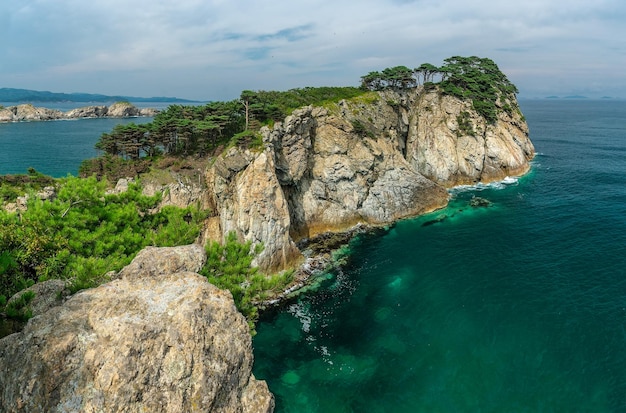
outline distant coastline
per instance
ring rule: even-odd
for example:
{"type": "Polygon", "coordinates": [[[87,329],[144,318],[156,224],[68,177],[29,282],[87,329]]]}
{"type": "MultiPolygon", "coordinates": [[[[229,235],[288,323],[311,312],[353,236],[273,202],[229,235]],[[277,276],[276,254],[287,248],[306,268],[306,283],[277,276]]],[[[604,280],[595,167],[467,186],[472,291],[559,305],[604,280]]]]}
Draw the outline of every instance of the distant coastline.
{"type": "Polygon", "coordinates": [[[100,103],[121,101],[144,102],[192,103],[196,101],[172,97],[152,97],[146,98],[142,97],[120,96],[113,96],[97,94],[81,93],[62,93],[46,91],[39,91],[26,89],[6,88],[0,88],[0,102],[21,103],[31,103],[66,102],[89,103],[100,103]]]}
{"type": "Polygon", "coordinates": [[[128,102],[116,102],[109,106],[101,105],[93,106],[86,106],[64,111],[42,107],[36,107],[31,104],[22,104],[8,107],[0,106],[0,123],[18,122],[41,121],[76,119],[101,118],[118,118],[141,117],[155,117],[159,110],[152,108],[139,108],[128,102]]]}

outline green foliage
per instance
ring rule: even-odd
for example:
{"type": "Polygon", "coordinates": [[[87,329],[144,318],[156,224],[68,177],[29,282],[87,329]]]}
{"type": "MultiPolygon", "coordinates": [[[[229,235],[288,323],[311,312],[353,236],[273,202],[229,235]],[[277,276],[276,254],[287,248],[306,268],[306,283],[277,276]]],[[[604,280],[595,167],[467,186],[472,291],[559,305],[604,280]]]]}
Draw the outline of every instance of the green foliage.
{"type": "Polygon", "coordinates": [[[116,181],[121,178],[129,177],[133,177],[149,171],[151,167],[153,159],[144,158],[135,160],[125,159],[119,156],[115,156],[110,154],[106,154],[97,158],[84,160],[79,167],[79,176],[85,178],[95,176],[99,179],[105,178],[112,181],[116,181]]]}
{"type": "Polygon", "coordinates": [[[457,137],[464,136],[475,136],[475,132],[471,120],[470,115],[467,111],[463,111],[457,116],[458,130],[456,131],[457,137]]]}
{"type": "Polygon", "coordinates": [[[15,201],[18,197],[24,193],[24,192],[17,187],[16,186],[4,183],[0,183],[0,203],[12,201],[15,201]]]}
{"type": "Polygon", "coordinates": [[[35,293],[32,291],[25,291],[18,297],[12,301],[6,306],[5,310],[7,318],[13,319],[19,321],[26,321],[32,317],[32,312],[28,306],[35,296],[35,293]]]}
{"type": "Polygon", "coordinates": [[[137,125],[133,123],[115,126],[111,132],[102,134],[95,147],[105,155],[95,160],[86,160],[80,167],[80,176],[86,177],[95,173],[98,177],[106,176],[110,177],[119,176],[119,171],[132,169],[131,165],[138,163],[143,159],[157,157],[161,155],[183,157],[197,156],[202,157],[230,144],[251,147],[261,147],[262,143],[259,135],[250,131],[256,132],[262,125],[269,125],[282,120],[295,109],[307,105],[321,105],[361,95],[365,91],[352,87],[311,87],[280,92],[276,91],[242,91],[241,99],[224,102],[212,102],[203,106],[194,106],[172,105],[155,116],[151,123],[137,125]]]}
{"type": "Polygon", "coordinates": [[[377,90],[390,89],[399,90],[412,88],[417,86],[417,81],[414,77],[414,71],[405,66],[395,66],[397,67],[387,68],[380,72],[371,72],[361,78],[361,87],[366,90],[377,90]]]}
{"type": "Polygon", "coordinates": [[[53,186],[55,182],[53,178],[42,174],[31,168],[29,168],[29,174],[4,175],[0,175],[0,203],[15,201],[17,197],[33,191],[39,191],[47,186],[53,186]]]}
{"type": "Polygon", "coordinates": [[[358,119],[355,119],[351,121],[354,133],[362,137],[374,137],[374,135],[372,131],[368,129],[366,125],[358,119]]]}
{"type": "MultiPolygon", "coordinates": [[[[445,74],[440,86],[443,93],[463,99],[471,99],[475,110],[484,117],[488,123],[496,123],[498,111],[498,99],[506,100],[514,97],[518,90],[499,69],[493,61],[487,58],[455,56],[444,60],[445,64],[440,70],[445,74]]],[[[511,113],[510,105],[508,109],[504,107],[505,112],[511,113]]]]}
{"type": "Polygon", "coordinates": [[[258,318],[258,309],[256,303],[272,292],[280,291],[293,280],[293,272],[286,272],[272,276],[268,276],[260,273],[257,268],[251,265],[254,258],[263,249],[260,244],[253,248],[250,241],[243,243],[239,242],[235,233],[231,232],[227,235],[224,245],[214,242],[206,246],[207,262],[200,272],[202,275],[206,276],[209,282],[222,289],[228,289],[232,294],[237,308],[247,319],[252,331],[254,331],[254,324],[258,318]]]}
{"type": "Polygon", "coordinates": [[[155,208],[160,200],[160,195],[149,197],[142,195],[139,184],[130,185],[127,192],[113,195],[106,194],[107,184],[93,177],[84,179],[69,177],[63,179],[56,198],[52,201],[43,201],[34,197],[29,200],[27,209],[20,216],[0,210],[0,294],[9,296],[35,282],[53,278],[71,279],[73,291],[97,285],[106,280],[105,274],[110,271],[117,271],[129,263],[137,252],[147,245],[164,246],[180,245],[192,243],[199,233],[201,223],[207,215],[194,207],[183,209],[166,206],[156,213],[155,208]]]}
{"type": "Polygon", "coordinates": [[[428,91],[436,88],[435,76],[441,79],[439,86],[443,93],[463,99],[470,99],[473,103],[474,109],[490,123],[495,123],[499,110],[512,114],[513,108],[510,103],[518,91],[516,87],[511,83],[492,60],[475,56],[467,57],[455,56],[444,60],[445,64],[439,68],[426,62],[412,71],[405,66],[399,66],[385,69],[381,72],[371,72],[361,78],[361,87],[366,90],[381,90],[385,89],[402,90],[413,88],[418,85],[420,78],[423,82],[424,90],[428,91]],[[498,101],[503,102],[498,110],[498,101]]]}
{"type": "Polygon", "coordinates": [[[249,130],[246,130],[233,136],[232,144],[239,147],[250,148],[258,149],[263,147],[263,142],[261,134],[257,132],[249,130]]]}

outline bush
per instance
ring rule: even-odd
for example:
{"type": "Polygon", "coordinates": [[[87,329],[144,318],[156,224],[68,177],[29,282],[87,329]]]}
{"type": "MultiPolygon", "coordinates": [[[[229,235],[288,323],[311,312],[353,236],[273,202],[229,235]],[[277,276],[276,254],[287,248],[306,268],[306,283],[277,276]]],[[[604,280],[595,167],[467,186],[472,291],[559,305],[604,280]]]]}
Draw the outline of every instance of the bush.
{"type": "Polygon", "coordinates": [[[142,195],[139,184],[131,185],[126,193],[112,195],[106,194],[107,183],[93,177],[85,179],[69,177],[63,179],[56,199],[52,201],[43,201],[34,197],[30,198],[27,209],[18,216],[0,209],[0,295],[10,296],[35,282],[55,278],[72,280],[70,290],[75,291],[97,285],[107,280],[105,274],[110,271],[117,271],[129,263],[136,254],[147,245],[166,246],[189,244],[197,238],[206,213],[195,207],[185,208],[166,207],[155,213],[160,196],[149,197],[142,195]]]}
{"type": "Polygon", "coordinates": [[[25,291],[16,299],[10,302],[6,307],[6,316],[11,319],[19,321],[26,321],[32,317],[32,312],[28,306],[32,300],[35,297],[35,293],[32,291],[25,291]]]}
{"type": "Polygon", "coordinates": [[[470,117],[469,113],[466,111],[462,111],[457,117],[458,128],[456,132],[457,137],[464,136],[475,136],[475,132],[470,117]]]}
{"type": "Polygon", "coordinates": [[[257,268],[251,265],[255,256],[262,251],[262,245],[258,244],[253,248],[250,241],[243,243],[239,242],[235,233],[231,232],[227,236],[224,244],[213,242],[206,246],[207,261],[200,273],[207,277],[208,281],[219,288],[229,290],[232,294],[237,308],[247,319],[252,333],[254,334],[254,325],[258,318],[258,310],[257,303],[270,293],[280,291],[293,280],[293,272],[286,272],[269,276],[260,273],[257,268]]]}

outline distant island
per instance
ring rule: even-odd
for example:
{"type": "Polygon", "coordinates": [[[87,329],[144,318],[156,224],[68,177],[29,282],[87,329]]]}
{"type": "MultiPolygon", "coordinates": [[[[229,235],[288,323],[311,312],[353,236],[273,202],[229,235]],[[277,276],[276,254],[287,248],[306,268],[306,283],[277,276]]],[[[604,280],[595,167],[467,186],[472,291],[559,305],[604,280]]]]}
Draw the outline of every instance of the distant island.
{"type": "Polygon", "coordinates": [[[112,102],[121,101],[144,102],[160,102],[185,103],[196,102],[191,100],[182,99],[174,97],[152,97],[148,98],[125,96],[111,96],[98,94],[78,93],[59,93],[47,91],[40,91],[24,89],[8,88],[0,88],[0,102],[93,102],[112,102]]]}
{"type": "Polygon", "coordinates": [[[560,97],[561,96],[552,95],[551,96],[547,96],[546,99],[588,99],[588,97],[583,95],[571,95],[560,97]]]}

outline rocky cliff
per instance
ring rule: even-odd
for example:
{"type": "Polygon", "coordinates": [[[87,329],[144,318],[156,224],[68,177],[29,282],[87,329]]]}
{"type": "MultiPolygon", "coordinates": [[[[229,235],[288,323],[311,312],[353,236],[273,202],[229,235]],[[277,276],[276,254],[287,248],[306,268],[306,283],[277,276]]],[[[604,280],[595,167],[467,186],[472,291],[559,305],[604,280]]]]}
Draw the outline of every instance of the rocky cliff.
{"type": "Polygon", "coordinates": [[[122,270],[115,281],[74,295],[61,305],[51,304],[31,319],[23,331],[0,339],[0,408],[1,412],[235,412],[271,412],[275,402],[264,381],[256,381],[251,372],[253,359],[251,341],[247,323],[235,307],[230,293],[218,289],[207,282],[206,278],[196,274],[206,258],[201,247],[193,245],[173,248],[149,248],[141,252],[130,265],[122,270]]]}
{"type": "Polygon", "coordinates": [[[295,242],[329,231],[343,231],[357,224],[384,225],[399,219],[424,213],[445,206],[448,200],[447,188],[461,184],[487,182],[525,173],[534,154],[534,148],[528,137],[528,129],[515,101],[498,102],[500,115],[492,125],[474,110],[470,102],[420,88],[407,92],[380,92],[325,107],[307,107],[297,110],[283,121],[262,129],[264,148],[256,151],[232,148],[215,161],[207,175],[210,203],[217,216],[211,226],[213,233],[221,237],[234,230],[240,239],[263,243],[265,248],[255,263],[266,269],[285,268],[302,258],[295,242]]]}
{"type": "Polygon", "coordinates": [[[150,109],[138,108],[131,104],[126,102],[118,102],[108,106],[88,106],[70,110],[66,112],[48,108],[36,107],[30,104],[24,104],[2,108],[0,106],[0,122],[40,121],[51,120],[114,117],[134,117],[145,116],[150,117],[154,116],[159,112],[154,109],[150,109]]]}

